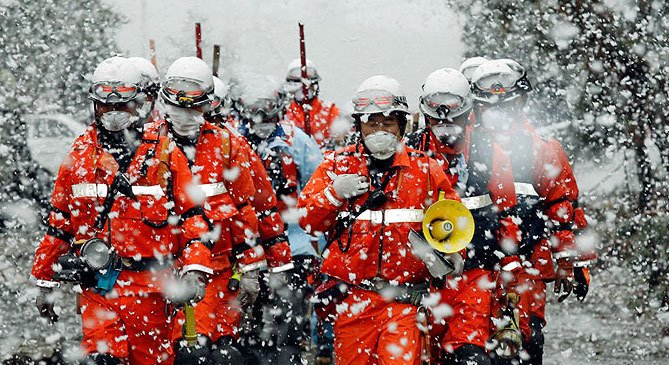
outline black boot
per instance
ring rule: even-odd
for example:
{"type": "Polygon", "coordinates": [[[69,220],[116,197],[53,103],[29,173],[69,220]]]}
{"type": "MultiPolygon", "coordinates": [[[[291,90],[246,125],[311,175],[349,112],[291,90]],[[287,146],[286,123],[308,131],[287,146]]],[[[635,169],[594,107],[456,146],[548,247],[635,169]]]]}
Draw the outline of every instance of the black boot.
{"type": "Polygon", "coordinates": [[[232,337],[224,336],[219,339],[212,347],[211,353],[212,365],[232,365],[243,364],[244,358],[237,346],[237,342],[232,337]]]}
{"type": "Polygon", "coordinates": [[[543,365],[543,359],[544,335],[543,333],[544,321],[540,318],[536,316],[530,316],[529,322],[529,326],[531,330],[531,336],[528,341],[524,344],[525,350],[529,356],[529,360],[522,360],[520,364],[527,365],[543,365]]]}
{"type": "Polygon", "coordinates": [[[484,349],[478,346],[470,344],[464,344],[458,348],[451,354],[448,355],[444,364],[451,365],[491,365],[490,359],[484,349]]]}
{"type": "Polygon", "coordinates": [[[207,336],[199,336],[197,345],[192,346],[188,346],[186,340],[182,338],[176,341],[175,348],[175,356],[174,365],[212,365],[211,352],[211,342],[207,336]]]}

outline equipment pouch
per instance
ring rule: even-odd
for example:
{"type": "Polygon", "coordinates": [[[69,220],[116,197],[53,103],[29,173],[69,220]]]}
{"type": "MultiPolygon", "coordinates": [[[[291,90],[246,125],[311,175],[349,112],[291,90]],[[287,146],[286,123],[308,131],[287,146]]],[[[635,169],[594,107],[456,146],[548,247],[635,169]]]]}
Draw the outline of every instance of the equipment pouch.
{"type": "Polygon", "coordinates": [[[116,258],[111,260],[107,268],[100,270],[96,272],[97,284],[95,288],[96,292],[103,296],[107,293],[111,291],[115,284],[121,271],[119,265],[114,265],[118,261],[116,258]]]}

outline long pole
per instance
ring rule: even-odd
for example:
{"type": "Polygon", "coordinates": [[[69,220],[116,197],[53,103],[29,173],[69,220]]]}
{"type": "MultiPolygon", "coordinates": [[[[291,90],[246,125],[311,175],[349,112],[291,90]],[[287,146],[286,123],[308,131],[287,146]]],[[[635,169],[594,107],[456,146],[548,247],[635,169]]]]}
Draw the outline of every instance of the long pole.
{"type": "Polygon", "coordinates": [[[154,39],[150,39],[149,42],[150,52],[151,62],[156,69],[157,69],[156,49],[155,41],[154,39]]]}
{"type": "Polygon", "coordinates": [[[308,84],[307,86],[308,78],[306,56],[306,51],[304,31],[304,23],[298,23],[299,30],[300,44],[300,53],[301,69],[302,93],[303,97],[302,101],[302,105],[304,116],[304,130],[307,135],[311,135],[311,131],[309,113],[310,109],[307,105],[308,103],[307,98],[308,84]]]}
{"type": "Polygon", "coordinates": [[[214,76],[218,76],[219,67],[220,59],[220,45],[214,45],[213,51],[213,55],[212,72],[214,76]]]}
{"type": "Polygon", "coordinates": [[[196,56],[201,59],[202,59],[201,35],[201,25],[198,21],[196,24],[195,22],[195,32],[196,52],[196,56]]]}

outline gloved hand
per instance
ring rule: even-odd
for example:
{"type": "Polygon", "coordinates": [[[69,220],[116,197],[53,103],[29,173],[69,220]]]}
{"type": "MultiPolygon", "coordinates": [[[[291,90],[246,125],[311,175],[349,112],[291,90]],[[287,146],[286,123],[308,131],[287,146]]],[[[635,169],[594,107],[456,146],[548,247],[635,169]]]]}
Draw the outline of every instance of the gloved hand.
{"type": "Polygon", "coordinates": [[[207,280],[205,274],[198,271],[188,271],[177,281],[176,287],[171,290],[167,294],[168,299],[176,305],[182,305],[188,303],[196,303],[202,300],[205,296],[206,284],[207,280]]]}
{"type": "Polygon", "coordinates": [[[259,277],[259,270],[252,270],[247,272],[242,273],[239,284],[239,293],[237,299],[243,308],[253,305],[257,298],[260,290],[259,277]]]}
{"type": "Polygon", "coordinates": [[[57,314],[55,313],[53,299],[50,297],[53,291],[51,288],[41,287],[39,288],[40,292],[36,298],[35,305],[39,312],[41,317],[46,318],[52,324],[57,322],[59,318],[57,314]]]}
{"type": "Polygon", "coordinates": [[[366,177],[355,174],[343,174],[334,176],[332,187],[337,196],[341,198],[348,199],[365,193],[369,188],[369,183],[366,177]]]}
{"type": "Polygon", "coordinates": [[[554,294],[559,295],[558,300],[560,302],[564,301],[571,293],[574,287],[574,270],[573,263],[566,259],[557,259],[558,267],[556,274],[556,279],[554,285],[554,294]]]}
{"type": "Polygon", "coordinates": [[[589,290],[589,285],[590,279],[589,268],[585,267],[574,268],[574,274],[575,284],[573,288],[573,291],[579,301],[583,301],[586,297],[589,290]]]}

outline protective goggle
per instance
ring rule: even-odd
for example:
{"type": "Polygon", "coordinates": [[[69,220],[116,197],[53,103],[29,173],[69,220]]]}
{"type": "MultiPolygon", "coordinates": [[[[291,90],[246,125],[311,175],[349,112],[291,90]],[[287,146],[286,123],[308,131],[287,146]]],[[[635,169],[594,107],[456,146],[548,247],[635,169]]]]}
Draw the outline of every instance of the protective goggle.
{"type": "Polygon", "coordinates": [[[251,119],[255,121],[260,118],[264,119],[273,117],[279,114],[281,107],[280,103],[275,99],[258,99],[250,104],[243,107],[242,113],[245,118],[251,119]]]}
{"type": "Polygon", "coordinates": [[[373,113],[399,109],[405,110],[408,106],[405,96],[398,97],[387,91],[379,90],[365,90],[367,91],[358,92],[352,100],[355,113],[373,113]]]}
{"type": "Polygon", "coordinates": [[[511,74],[494,74],[482,78],[473,83],[473,92],[476,99],[480,101],[491,103],[495,103],[517,97],[520,91],[517,84],[517,77],[511,74]]]}
{"type": "Polygon", "coordinates": [[[164,100],[173,105],[188,108],[203,105],[212,102],[214,98],[211,96],[213,89],[209,90],[205,90],[199,82],[192,80],[175,78],[177,79],[170,79],[165,82],[161,90],[161,94],[164,100]]]}
{"type": "Polygon", "coordinates": [[[139,85],[120,82],[100,82],[92,85],[90,91],[90,98],[97,101],[107,104],[126,103],[137,98],[140,93],[139,85]]]}
{"type": "Polygon", "coordinates": [[[439,92],[435,92],[421,97],[419,108],[425,114],[436,119],[451,119],[461,114],[468,106],[465,100],[461,96],[449,93],[439,92]]]}
{"type": "MultiPolygon", "coordinates": [[[[294,81],[301,82],[302,78],[302,74],[301,67],[297,67],[299,68],[294,68],[289,71],[286,80],[290,81],[294,81]]],[[[320,77],[317,72],[315,68],[307,66],[306,68],[307,74],[307,79],[313,81],[319,81],[320,77]]]]}

